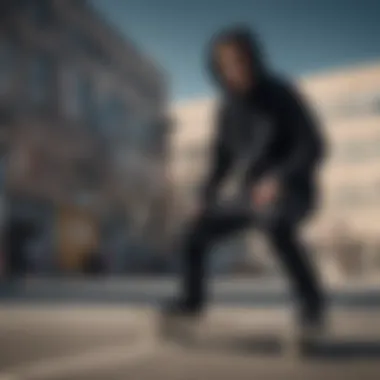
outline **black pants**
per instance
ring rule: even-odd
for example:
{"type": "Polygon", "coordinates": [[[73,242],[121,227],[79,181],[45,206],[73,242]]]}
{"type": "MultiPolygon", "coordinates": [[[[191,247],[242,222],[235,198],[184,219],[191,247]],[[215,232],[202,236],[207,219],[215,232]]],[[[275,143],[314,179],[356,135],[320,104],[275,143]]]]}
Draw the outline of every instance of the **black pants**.
{"type": "Polygon", "coordinates": [[[224,238],[249,227],[258,227],[264,230],[269,239],[293,286],[296,297],[300,304],[300,310],[302,317],[311,318],[321,313],[323,309],[323,297],[318,278],[311,265],[308,254],[298,238],[298,228],[301,216],[305,214],[305,207],[297,214],[297,208],[287,202],[288,209],[279,213],[279,217],[272,218],[269,222],[259,216],[255,217],[252,212],[247,212],[232,208],[209,210],[201,215],[190,227],[186,236],[184,250],[183,294],[186,302],[193,307],[201,309],[206,301],[207,286],[206,257],[214,244],[224,238]]]}

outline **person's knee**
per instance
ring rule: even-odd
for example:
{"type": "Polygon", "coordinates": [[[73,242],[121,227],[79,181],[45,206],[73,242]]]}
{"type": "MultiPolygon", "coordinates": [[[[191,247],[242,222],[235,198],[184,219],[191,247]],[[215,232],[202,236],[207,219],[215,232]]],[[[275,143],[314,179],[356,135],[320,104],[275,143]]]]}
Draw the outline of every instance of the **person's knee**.
{"type": "Polygon", "coordinates": [[[203,252],[210,240],[210,235],[205,227],[201,224],[197,224],[188,230],[186,235],[185,242],[188,251],[192,253],[192,254],[199,253],[203,252]]]}
{"type": "Polygon", "coordinates": [[[267,233],[273,242],[280,242],[284,240],[288,240],[293,237],[296,232],[294,226],[292,226],[286,223],[279,221],[275,223],[274,223],[267,229],[267,233]]]}

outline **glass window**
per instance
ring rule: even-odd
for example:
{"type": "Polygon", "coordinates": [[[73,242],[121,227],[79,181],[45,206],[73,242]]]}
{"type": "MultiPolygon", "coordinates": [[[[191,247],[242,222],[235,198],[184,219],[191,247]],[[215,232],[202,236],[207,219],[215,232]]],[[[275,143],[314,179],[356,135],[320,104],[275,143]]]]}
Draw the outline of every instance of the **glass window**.
{"type": "Polygon", "coordinates": [[[378,197],[377,196],[376,188],[372,186],[368,187],[342,187],[337,193],[337,205],[344,207],[370,207],[377,202],[378,197]]]}
{"type": "Polygon", "coordinates": [[[65,115],[71,118],[77,119],[81,116],[79,100],[79,91],[78,87],[79,81],[79,74],[77,70],[73,67],[68,66],[64,67],[61,73],[61,87],[63,103],[62,103],[64,110],[65,115]]]}
{"type": "Polygon", "coordinates": [[[109,64],[109,58],[103,50],[97,40],[93,38],[93,36],[86,34],[86,32],[80,29],[75,27],[71,27],[68,31],[68,37],[73,45],[75,46],[77,50],[88,55],[92,58],[96,60],[105,65],[109,64]]]}
{"type": "Polygon", "coordinates": [[[3,95],[9,91],[12,84],[12,76],[13,78],[12,72],[14,61],[14,52],[12,44],[6,40],[0,40],[0,95],[3,95]]]}
{"type": "Polygon", "coordinates": [[[146,129],[145,131],[145,125],[143,121],[139,120],[138,116],[137,115],[134,119],[133,123],[131,123],[129,132],[130,140],[133,145],[142,145],[142,141],[145,141],[146,137],[145,136],[146,129]]]}
{"type": "Polygon", "coordinates": [[[39,26],[46,26],[50,23],[51,23],[53,15],[53,7],[52,9],[53,2],[50,0],[31,0],[28,4],[30,8],[33,19],[39,26]]]}
{"type": "Polygon", "coordinates": [[[79,7],[86,7],[88,5],[86,0],[71,0],[71,4],[74,6],[79,7]]]}
{"type": "Polygon", "coordinates": [[[338,196],[338,204],[342,206],[353,206],[359,203],[360,203],[360,195],[356,189],[350,188],[343,188],[339,191],[338,196]]]}
{"type": "Polygon", "coordinates": [[[367,147],[363,144],[359,144],[355,142],[351,143],[350,143],[344,148],[343,153],[344,159],[348,160],[349,161],[357,161],[362,159],[366,156],[367,152],[367,147]]]}
{"type": "Polygon", "coordinates": [[[102,126],[106,134],[111,135],[117,136],[121,136],[126,128],[126,107],[123,101],[115,95],[110,97],[105,103],[103,107],[102,116],[102,126]]]}
{"type": "Polygon", "coordinates": [[[69,66],[63,69],[61,79],[62,83],[63,101],[64,112],[68,117],[80,120],[95,127],[97,127],[100,122],[99,117],[100,115],[98,97],[95,84],[89,76],[72,66],[69,66]]]}
{"type": "Polygon", "coordinates": [[[96,104],[96,99],[95,95],[94,86],[90,78],[81,76],[83,77],[78,77],[78,87],[77,85],[78,94],[79,112],[83,119],[88,123],[92,125],[96,125],[98,120],[98,110],[96,104]]]}
{"type": "Polygon", "coordinates": [[[157,119],[153,124],[152,128],[154,136],[154,138],[153,136],[154,142],[153,141],[154,146],[153,148],[157,154],[164,153],[164,152],[166,148],[166,142],[168,141],[167,137],[168,129],[167,125],[164,121],[157,119]]]}
{"type": "Polygon", "coordinates": [[[4,183],[6,176],[6,159],[4,155],[2,154],[0,157],[0,187],[1,189],[0,194],[3,192],[4,188],[4,183]]]}
{"type": "Polygon", "coordinates": [[[197,162],[205,156],[205,148],[201,145],[193,145],[195,146],[190,146],[187,150],[186,159],[192,162],[197,162]]]}
{"type": "Polygon", "coordinates": [[[349,98],[328,107],[325,107],[324,112],[327,116],[340,117],[353,117],[376,113],[380,113],[380,94],[373,93],[371,94],[363,94],[351,99],[349,98]]]}
{"type": "Polygon", "coordinates": [[[373,109],[376,114],[380,114],[380,94],[378,94],[374,97],[373,104],[373,109]]]}
{"type": "Polygon", "coordinates": [[[335,152],[337,157],[340,157],[343,161],[355,163],[353,162],[361,162],[365,160],[379,157],[380,151],[380,142],[379,138],[375,137],[369,141],[359,141],[351,142],[344,146],[339,147],[335,152]]]}
{"type": "Polygon", "coordinates": [[[94,190],[98,187],[100,179],[100,172],[98,167],[95,162],[90,161],[81,162],[77,163],[77,171],[78,177],[83,189],[94,190]]]}
{"type": "Polygon", "coordinates": [[[46,54],[42,53],[32,58],[29,66],[28,85],[29,98],[34,105],[43,105],[47,104],[51,95],[53,77],[54,73],[53,61],[51,57],[46,54]]]}

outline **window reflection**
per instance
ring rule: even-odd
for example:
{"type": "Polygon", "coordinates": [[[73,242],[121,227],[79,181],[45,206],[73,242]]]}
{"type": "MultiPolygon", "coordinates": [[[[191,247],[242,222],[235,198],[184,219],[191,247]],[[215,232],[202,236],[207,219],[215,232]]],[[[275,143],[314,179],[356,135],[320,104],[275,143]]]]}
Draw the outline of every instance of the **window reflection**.
{"type": "Polygon", "coordinates": [[[98,111],[96,101],[94,84],[88,76],[78,76],[78,84],[77,86],[78,90],[79,112],[82,119],[88,124],[93,127],[97,127],[98,117],[98,111]]]}
{"type": "Polygon", "coordinates": [[[360,117],[373,114],[380,114],[380,92],[378,93],[372,93],[361,95],[352,98],[344,99],[328,106],[322,107],[321,113],[327,117],[334,118],[343,118],[360,117]]]}
{"type": "Polygon", "coordinates": [[[51,94],[53,77],[54,73],[54,66],[52,58],[48,54],[44,53],[40,53],[31,58],[28,73],[28,86],[29,98],[31,102],[35,105],[39,106],[47,104],[50,98],[51,94]]]}
{"type": "Polygon", "coordinates": [[[10,89],[12,83],[14,63],[14,48],[12,44],[11,44],[9,40],[1,39],[0,42],[0,95],[6,94],[10,89]]]}
{"type": "Polygon", "coordinates": [[[26,4],[29,8],[31,12],[33,19],[37,25],[45,27],[51,23],[53,18],[53,2],[50,0],[29,0],[26,4]]]}
{"type": "Polygon", "coordinates": [[[116,95],[110,95],[101,107],[102,108],[101,115],[101,127],[103,131],[107,136],[112,137],[122,137],[127,133],[125,133],[127,117],[127,112],[126,107],[123,100],[116,95]]]}

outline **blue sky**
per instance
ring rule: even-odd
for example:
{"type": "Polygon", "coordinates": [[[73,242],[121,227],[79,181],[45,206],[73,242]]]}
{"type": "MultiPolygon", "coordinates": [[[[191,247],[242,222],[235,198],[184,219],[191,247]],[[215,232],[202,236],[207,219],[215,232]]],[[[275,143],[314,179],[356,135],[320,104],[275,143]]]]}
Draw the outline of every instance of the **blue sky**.
{"type": "Polygon", "coordinates": [[[164,67],[169,76],[172,100],[185,99],[209,96],[213,90],[205,72],[204,49],[209,38],[215,31],[224,26],[241,22],[249,24],[259,32],[264,43],[268,57],[276,69],[294,76],[334,68],[376,61],[380,61],[380,0],[194,0],[190,1],[178,0],[91,0],[112,24],[135,41],[142,49],[164,67]]]}

